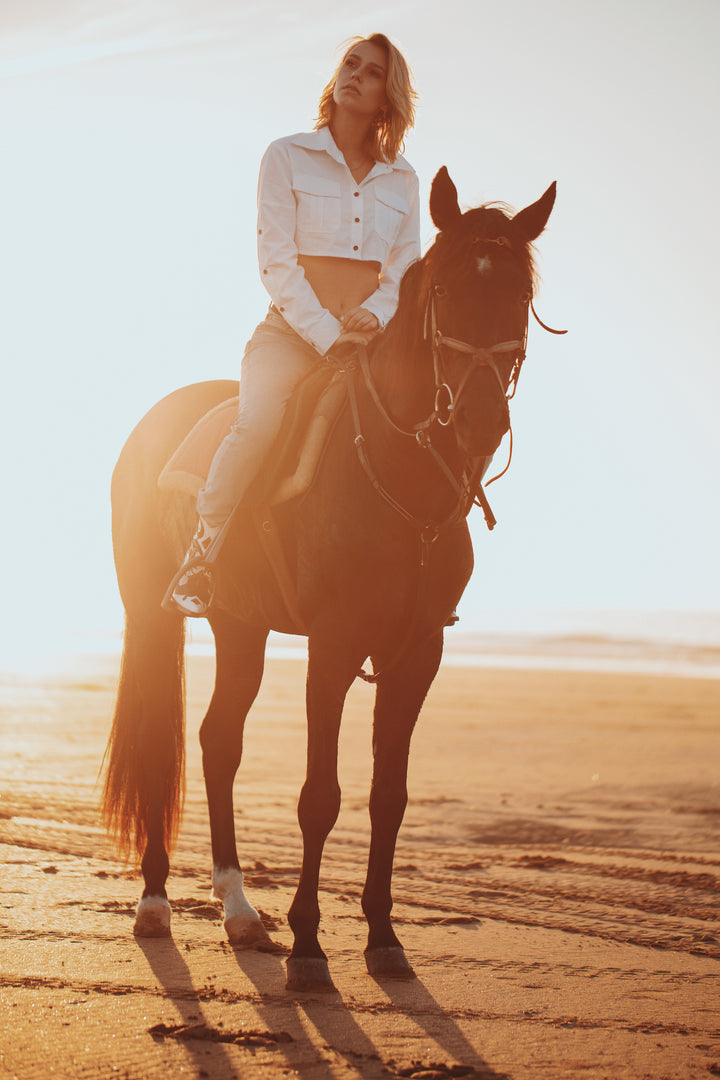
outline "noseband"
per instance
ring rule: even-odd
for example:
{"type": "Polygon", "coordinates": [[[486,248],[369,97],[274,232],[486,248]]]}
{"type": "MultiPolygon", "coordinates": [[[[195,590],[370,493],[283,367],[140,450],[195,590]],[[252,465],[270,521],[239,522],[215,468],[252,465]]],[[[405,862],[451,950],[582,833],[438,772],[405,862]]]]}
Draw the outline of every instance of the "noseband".
{"type": "Polygon", "coordinates": [[[430,344],[432,354],[435,382],[434,418],[443,427],[453,422],[458,403],[473,373],[481,367],[488,367],[494,375],[502,394],[509,400],[513,397],[525,355],[527,336],[527,322],[523,340],[506,341],[487,347],[478,347],[443,334],[437,324],[437,298],[446,295],[442,287],[434,283],[429,292],[426,306],[424,324],[424,337],[430,344]],[[470,360],[454,393],[443,374],[442,353],[444,347],[468,356],[470,360]],[[514,363],[507,385],[503,380],[496,361],[496,356],[514,353],[514,363]],[[444,420],[440,411],[443,392],[447,395],[446,414],[444,420]]]}

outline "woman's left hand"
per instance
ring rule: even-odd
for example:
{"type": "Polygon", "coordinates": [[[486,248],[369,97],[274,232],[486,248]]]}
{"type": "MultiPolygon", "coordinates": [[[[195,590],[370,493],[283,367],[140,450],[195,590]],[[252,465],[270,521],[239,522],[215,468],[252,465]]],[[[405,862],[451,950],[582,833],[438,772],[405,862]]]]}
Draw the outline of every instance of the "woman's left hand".
{"type": "Polygon", "coordinates": [[[379,321],[375,315],[362,307],[358,306],[345,313],[341,320],[343,334],[348,333],[359,333],[365,335],[367,342],[378,333],[380,329],[379,321]]]}

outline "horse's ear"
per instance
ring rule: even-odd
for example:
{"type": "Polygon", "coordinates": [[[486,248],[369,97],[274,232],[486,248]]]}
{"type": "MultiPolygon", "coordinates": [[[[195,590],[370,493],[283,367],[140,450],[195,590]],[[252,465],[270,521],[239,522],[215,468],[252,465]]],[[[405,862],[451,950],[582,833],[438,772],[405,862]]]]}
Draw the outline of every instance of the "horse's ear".
{"type": "Polygon", "coordinates": [[[541,234],[546,225],[554,204],[556,195],[556,182],[553,182],[539,200],[517,213],[513,219],[513,233],[524,243],[533,241],[541,234]]]}
{"type": "Polygon", "coordinates": [[[448,173],[447,168],[442,166],[432,182],[430,198],[430,211],[432,220],[437,228],[442,231],[451,225],[462,216],[458,203],[457,190],[448,173]]]}

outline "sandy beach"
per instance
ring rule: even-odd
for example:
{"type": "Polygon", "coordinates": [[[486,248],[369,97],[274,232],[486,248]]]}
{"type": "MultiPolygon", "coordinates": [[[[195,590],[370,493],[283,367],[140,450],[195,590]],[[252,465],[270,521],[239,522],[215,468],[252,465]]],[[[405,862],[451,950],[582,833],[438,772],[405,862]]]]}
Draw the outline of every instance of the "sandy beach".
{"type": "MultiPolygon", "coordinates": [[[[376,982],[364,970],[365,927],[359,904],[367,852],[372,688],[358,682],[348,699],[341,739],[342,811],[326,850],[321,890],[323,942],[338,993],[291,996],[285,990],[283,957],[234,951],[225,940],[218,905],[211,903],[209,836],[197,734],[212,683],[213,661],[194,657],[189,664],[187,804],[169,888],[173,911],[173,940],[135,941],[131,921],[141,882],[117,860],[98,823],[96,782],[111,715],[118,658],[96,656],[62,676],[4,677],[0,686],[0,834],[3,868],[0,890],[0,1077],[30,1078],[286,1077],[473,1077],[485,1080],[619,1079],[694,1080],[720,1074],[720,851],[720,680],[651,675],[443,667],[416,730],[410,769],[410,801],[398,847],[394,888],[396,925],[419,979],[412,983],[376,982]]],[[[278,942],[291,943],[285,916],[296,884],[301,849],[295,806],[304,773],[304,666],[301,661],[273,659],[247,728],[245,758],[236,786],[237,828],[249,892],[278,942]]]]}

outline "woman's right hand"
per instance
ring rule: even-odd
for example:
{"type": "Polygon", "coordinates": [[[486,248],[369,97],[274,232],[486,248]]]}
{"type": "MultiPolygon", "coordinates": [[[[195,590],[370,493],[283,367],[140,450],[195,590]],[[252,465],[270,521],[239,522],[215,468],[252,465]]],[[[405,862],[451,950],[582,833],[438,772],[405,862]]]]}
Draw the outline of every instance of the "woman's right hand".
{"type": "Polygon", "coordinates": [[[342,332],[358,332],[371,335],[373,336],[379,332],[380,326],[378,319],[374,314],[361,306],[358,306],[351,309],[344,314],[341,320],[341,324],[342,332]]]}

